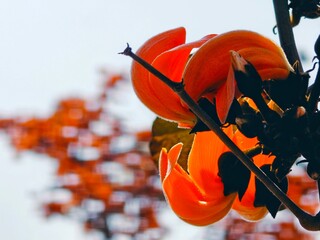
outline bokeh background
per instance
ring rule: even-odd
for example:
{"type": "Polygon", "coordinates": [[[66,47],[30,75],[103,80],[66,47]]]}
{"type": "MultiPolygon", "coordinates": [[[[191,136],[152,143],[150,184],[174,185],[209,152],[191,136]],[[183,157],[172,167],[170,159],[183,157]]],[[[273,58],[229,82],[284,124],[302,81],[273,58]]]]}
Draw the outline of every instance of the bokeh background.
{"type": "MultiPolygon", "coordinates": [[[[174,1],[120,0],[115,1],[109,0],[15,0],[7,1],[1,0],[0,8],[0,118],[7,118],[19,116],[30,117],[48,117],[61,99],[68,97],[91,98],[101,92],[101,87],[108,74],[121,73],[128,76],[131,62],[129,58],[116,54],[125,48],[127,41],[135,51],[146,40],[157,33],[183,25],[187,30],[187,40],[192,41],[210,33],[219,33],[236,29],[247,29],[259,32],[278,42],[278,36],[273,33],[275,22],[272,1],[263,0],[257,1],[248,0],[236,1],[199,0],[195,1],[178,0],[174,1]]],[[[81,222],[69,217],[56,216],[46,219],[39,208],[45,190],[51,187],[55,180],[56,162],[44,155],[27,152],[17,154],[10,144],[8,136],[2,133],[0,137],[0,239],[22,239],[29,240],[48,239],[74,240],[85,239],[101,239],[99,234],[85,233],[81,222]]],[[[150,129],[155,116],[137,100],[129,83],[127,82],[116,89],[110,102],[110,111],[121,119],[129,132],[150,129]]],[[[294,30],[298,48],[304,60],[304,68],[308,69],[312,67],[313,45],[319,33],[320,25],[318,20],[302,19],[301,23],[294,30]]],[[[172,230],[164,239],[197,239],[203,229],[190,226],[182,222],[165,208],[162,223],[172,230]]]]}

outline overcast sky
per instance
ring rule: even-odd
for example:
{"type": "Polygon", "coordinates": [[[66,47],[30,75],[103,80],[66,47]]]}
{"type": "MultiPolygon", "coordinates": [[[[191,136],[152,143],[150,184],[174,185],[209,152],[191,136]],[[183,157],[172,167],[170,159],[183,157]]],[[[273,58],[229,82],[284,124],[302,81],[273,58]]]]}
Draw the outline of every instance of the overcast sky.
{"type": "MultiPolygon", "coordinates": [[[[247,29],[259,32],[277,41],[278,37],[271,32],[275,22],[271,0],[249,0],[235,1],[199,0],[195,1],[179,0],[163,0],[159,1],[141,0],[14,0],[7,1],[1,0],[0,8],[0,116],[21,114],[47,115],[61,97],[73,95],[90,96],[96,92],[99,86],[98,68],[104,67],[116,72],[120,70],[128,73],[131,60],[117,53],[122,51],[128,41],[134,51],[150,37],[160,32],[180,26],[186,27],[188,41],[196,40],[210,33],[219,33],[236,29],[247,29]]],[[[46,240],[59,239],[77,240],[82,239],[79,234],[79,226],[67,220],[56,222],[52,221],[44,225],[39,215],[32,219],[36,204],[33,203],[29,193],[33,191],[38,191],[51,184],[53,168],[49,161],[42,161],[28,155],[17,162],[13,160],[14,154],[2,136],[0,160],[3,161],[0,170],[0,238],[14,240],[38,240],[46,238],[46,240]],[[42,227],[43,231],[36,230],[38,225],[42,227]]],[[[313,55],[313,44],[319,32],[319,21],[303,20],[295,30],[297,45],[311,59],[313,55]]],[[[138,111],[151,115],[137,100],[133,100],[138,111]]],[[[309,69],[310,63],[304,67],[309,69]]]]}

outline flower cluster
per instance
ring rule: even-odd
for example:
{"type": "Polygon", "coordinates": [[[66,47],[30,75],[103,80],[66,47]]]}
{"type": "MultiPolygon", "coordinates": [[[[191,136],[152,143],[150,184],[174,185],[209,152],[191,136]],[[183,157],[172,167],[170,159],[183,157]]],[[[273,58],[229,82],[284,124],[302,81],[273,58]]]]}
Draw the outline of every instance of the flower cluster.
{"type": "MultiPolygon", "coordinates": [[[[287,79],[292,69],[280,47],[269,39],[255,32],[242,30],[228,32],[219,35],[213,34],[208,35],[197,41],[185,43],[186,35],[185,29],[181,27],[158,34],[143,44],[137,52],[138,56],[150,64],[174,82],[183,82],[186,91],[195,102],[205,103],[205,107],[210,109],[209,113],[215,113],[218,124],[235,123],[227,119],[233,110],[233,102],[244,94],[236,80],[235,71],[247,73],[246,65],[252,66],[254,70],[262,81],[287,79]]],[[[209,131],[195,131],[196,133],[188,159],[188,168],[186,172],[177,162],[183,145],[179,142],[169,150],[163,148],[160,154],[159,165],[160,175],[164,192],[168,202],[176,214],[186,222],[196,225],[206,225],[220,220],[232,209],[236,210],[243,218],[250,220],[258,220],[264,217],[268,211],[274,216],[278,211],[280,204],[250,172],[246,169],[215,134],[209,131]]],[[[199,120],[173,90],[150,73],[137,62],[133,62],[131,75],[134,88],[137,95],[146,106],[161,117],[170,121],[177,122],[180,127],[189,128],[195,128],[199,120]]],[[[255,135],[248,138],[232,126],[223,128],[225,133],[244,151],[256,145],[258,141],[255,135]]],[[[272,178],[270,167],[275,157],[261,154],[252,154],[252,160],[272,178]]],[[[248,109],[253,110],[257,109],[252,100],[241,100],[248,109]]],[[[287,183],[285,178],[279,184],[283,190],[287,192],[287,183]]]]}
{"type": "MultiPolygon", "coordinates": [[[[253,64],[263,80],[274,79],[286,79],[291,68],[281,48],[272,41],[254,32],[241,30],[228,32],[221,35],[211,34],[197,41],[189,43],[185,43],[186,33],[183,27],[170,30],[155,36],[149,40],[140,47],[136,54],[145,60],[173,81],[178,82],[183,81],[186,90],[191,97],[196,101],[203,97],[216,102],[218,114],[221,121],[225,122],[231,103],[236,93],[235,82],[231,61],[230,50],[236,51],[244,58],[253,64]],[[191,53],[194,49],[198,49],[195,53],[191,53]]],[[[188,108],[172,90],[136,62],[132,64],[132,82],[137,95],[146,106],[161,117],[169,120],[178,122],[180,126],[194,126],[196,118],[189,110],[188,108]]]]}

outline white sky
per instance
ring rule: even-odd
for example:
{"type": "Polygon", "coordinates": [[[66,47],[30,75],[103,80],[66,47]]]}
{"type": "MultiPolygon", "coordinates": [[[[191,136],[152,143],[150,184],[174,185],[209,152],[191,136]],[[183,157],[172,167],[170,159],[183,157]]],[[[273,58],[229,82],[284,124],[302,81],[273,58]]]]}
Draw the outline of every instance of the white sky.
{"type": "MultiPolygon", "coordinates": [[[[209,0],[190,1],[186,0],[163,0],[159,1],[141,0],[14,0],[8,1],[0,0],[0,84],[0,115],[48,114],[60,98],[72,95],[91,96],[98,90],[99,82],[98,68],[106,67],[110,70],[129,72],[130,59],[116,53],[123,51],[128,41],[134,51],[150,37],[160,32],[180,26],[186,27],[188,41],[196,40],[209,33],[219,33],[236,29],[247,29],[257,31],[277,41],[279,39],[271,32],[275,22],[271,0],[231,0],[227,1],[209,0]]],[[[58,239],[81,240],[78,231],[79,226],[67,220],[43,222],[39,216],[33,218],[35,205],[29,191],[39,191],[50,184],[52,169],[52,164],[39,158],[23,157],[18,163],[12,159],[14,154],[2,137],[1,139],[0,198],[0,239],[23,240],[58,239]],[[37,227],[41,225],[42,231],[37,227]]],[[[313,44],[319,32],[320,27],[319,20],[302,20],[301,24],[295,29],[297,44],[300,49],[306,52],[310,59],[313,55],[313,44]]],[[[150,117],[150,113],[134,98],[136,110],[150,117]]],[[[304,68],[310,68],[311,64],[304,68]]]]}

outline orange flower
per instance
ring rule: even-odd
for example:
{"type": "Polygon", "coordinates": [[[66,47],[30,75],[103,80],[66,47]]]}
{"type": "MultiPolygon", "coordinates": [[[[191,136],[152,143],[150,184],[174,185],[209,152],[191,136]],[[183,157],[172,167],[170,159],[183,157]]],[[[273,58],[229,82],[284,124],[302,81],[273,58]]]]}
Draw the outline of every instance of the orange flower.
{"type": "MultiPolygon", "coordinates": [[[[230,50],[237,51],[255,67],[263,80],[274,79],[286,79],[291,68],[281,48],[269,39],[257,33],[241,30],[228,32],[218,36],[213,34],[207,36],[197,41],[185,44],[185,40],[186,34],[185,29],[181,27],[161,33],[148,40],[137,52],[137,55],[145,60],[173,81],[178,82],[184,81],[186,91],[196,102],[202,97],[206,97],[212,102],[216,97],[217,111],[221,122],[224,123],[232,101],[235,95],[235,81],[231,65],[230,56],[230,50]],[[198,49],[194,54],[190,54],[193,49],[198,49]]],[[[196,118],[189,110],[176,94],[167,86],[137,63],[135,61],[132,66],[132,81],[136,94],[145,105],[159,116],[166,119],[178,122],[180,126],[192,126],[196,123],[196,118]]]]}
{"type": "MultiPolygon", "coordinates": [[[[216,105],[217,113],[221,123],[225,123],[232,101],[241,94],[237,88],[233,68],[238,63],[242,66],[240,61],[247,61],[251,63],[263,80],[273,79],[277,80],[286,79],[292,69],[281,48],[270,40],[256,33],[242,30],[229,32],[219,35],[209,35],[197,41],[185,44],[185,28],[178,28],[160,34],[150,39],[137,51],[137,55],[149,63],[159,71],[175,82],[183,82],[187,93],[196,101],[205,98],[216,105]],[[191,53],[193,49],[196,49],[195,53],[191,53]]],[[[186,222],[196,225],[207,225],[220,220],[232,209],[236,210],[243,218],[254,221],[263,218],[269,210],[274,217],[280,205],[276,203],[271,205],[263,200],[256,201],[257,189],[269,198],[269,192],[264,192],[256,179],[228,149],[220,139],[212,132],[197,132],[188,159],[188,169],[187,173],[177,162],[183,145],[178,143],[168,151],[164,148],[161,152],[159,162],[160,175],[164,192],[167,200],[175,213],[186,222]],[[235,177],[236,181],[230,181],[229,177],[235,177]],[[241,171],[240,176],[237,170],[241,171]]],[[[137,95],[145,105],[161,117],[173,121],[178,122],[179,126],[190,127],[194,126],[197,120],[195,115],[190,111],[187,105],[180,100],[179,96],[164,83],[145,69],[135,61],[132,66],[132,77],[133,85],[137,95]]],[[[243,150],[253,147],[257,142],[256,138],[247,139],[238,131],[234,132],[232,127],[227,127],[224,132],[243,150]]],[[[252,158],[258,167],[269,166],[274,158],[261,154],[252,158]]]]}
{"type": "MultiPolygon", "coordinates": [[[[228,150],[221,140],[212,132],[208,131],[196,135],[188,160],[188,174],[177,162],[182,146],[181,142],[171,148],[169,152],[164,149],[161,152],[159,162],[160,176],[163,188],[166,198],[174,212],[182,219],[190,224],[202,226],[207,225],[220,220],[229,212],[236,197],[236,193],[225,196],[223,192],[224,187],[220,177],[218,175],[218,169],[217,160],[222,153],[228,150]]],[[[229,135],[232,129],[228,127],[229,135]]]]}
{"type": "MultiPolygon", "coordinates": [[[[184,28],[177,28],[157,35],[150,39],[138,50],[136,54],[151,64],[172,80],[178,82],[182,81],[182,74],[187,61],[188,61],[190,53],[193,48],[198,48],[215,35],[210,35],[198,41],[187,44],[185,44],[186,33],[184,28]]],[[[137,95],[144,104],[150,109],[163,118],[173,120],[180,123],[193,124],[195,117],[189,110],[181,105],[180,98],[167,86],[158,79],[157,79],[141,66],[134,61],[131,72],[133,86],[137,95]]]]}
{"type": "MultiPolygon", "coordinates": [[[[162,148],[159,161],[160,176],[164,193],[168,202],[175,213],[183,220],[191,224],[201,226],[210,224],[218,221],[224,217],[232,209],[236,210],[245,220],[256,221],[261,219],[267,214],[269,209],[265,206],[256,206],[256,177],[248,171],[248,181],[245,191],[242,196],[235,191],[226,193],[226,185],[221,178],[219,162],[221,154],[225,153],[229,150],[218,137],[211,131],[201,132],[196,134],[188,159],[188,173],[177,163],[182,146],[182,143],[178,143],[168,151],[162,148]]],[[[232,132],[232,127],[228,127],[225,131],[228,136],[234,139],[241,149],[246,149],[256,143],[256,139],[246,139],[238,130],[234,135],[232,132]]],[[[260,167],[266,164],[270,164],[274,158],[260,154],[252,159],[256,165],[260,167]]],[[[278,210],[279,205],[275,205],[276,209],[270,213],[274,216],[278,210]]],[[[237,180],[242,181],[242,176],[237,180]]],[[[235,171],[231,174],[237,174],[235,171]]]]}
{"type": "MultiPolygon", "coordinates": [[[[245,219],[251,221],[256,221],[261,219],[267,215],[268,210],[266,206],[262,206],[256,207],[255,204],[256,194],[256,190],[257,186],[256,185],[255,177],[252,173],[250,176],[248,187],[240,202],[239,198],[236,198],[233,204],[232,208],[236,211],[245,219]]],[[[237,130],[234,137],[237,141],[238,146],[243,150],[251,148],[257,143],[257,138],[251,138],[249,139],[245,137],[237,130]]],[[[271,157],[264,155],[260,154],[252,158],[256,166],[260,167],[266,164],[271,164],[275,157],[271,157]]],[[[275,215],[274,213],[271,214],[275,215]]]]}

